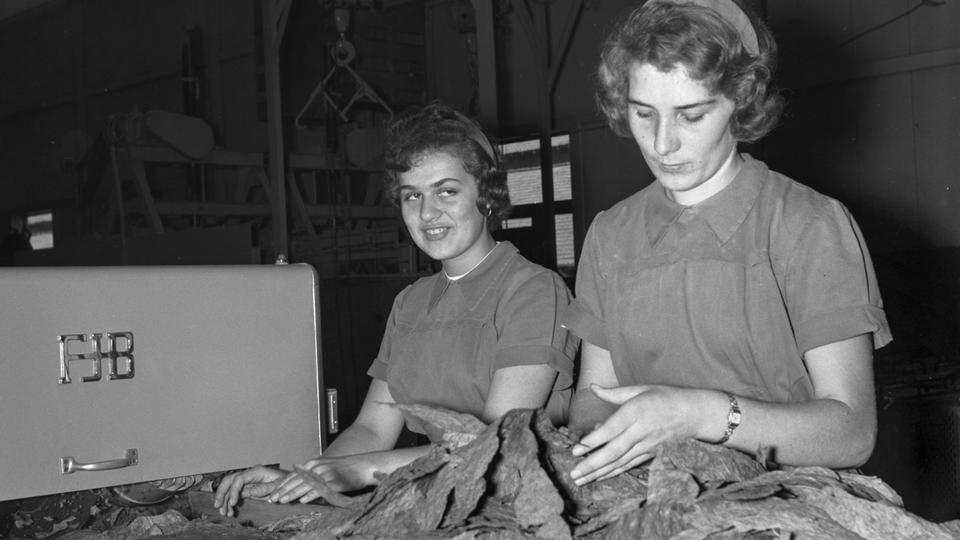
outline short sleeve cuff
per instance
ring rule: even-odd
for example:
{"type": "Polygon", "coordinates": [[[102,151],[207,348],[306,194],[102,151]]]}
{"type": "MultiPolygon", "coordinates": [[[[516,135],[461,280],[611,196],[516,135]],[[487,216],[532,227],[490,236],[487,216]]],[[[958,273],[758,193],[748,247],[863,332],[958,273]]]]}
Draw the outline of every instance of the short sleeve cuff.
{"type": "Polygon", "coordinates": [[[585,310],[580,302],[574,300],[565,310],[561,317],[561,325],[582,340],[598,347],[609,350],[603,321],[585,310]]]}
{"type": "Polygon", "coordinates": [[[796,338],[799,349],[803,353],[820,346],[848,339],[861,334],[873,333],[874,347],[878,349],[889,343],[893,338],[883,309],[873,305],[862,305],[847,308],[843,310],[824,315],[805,321],[796,328],[796,338]]]}
{"type": "Polygon", "coordinates": [[[494,370],[516,366],[546,364],[558,371],[558,388],[572,388],[574,364],[573,359],[560,352],[549,347],[527,345],[511,347],[499,350],[494,361],[494,370]]]}
{"type": "Polygon", "coordinates": [[[370,367],[367,371],[367,375],[373,378],[385,381],[387,377],[387,363],[383,361],[379,358],[376,358],[370,367]]]}

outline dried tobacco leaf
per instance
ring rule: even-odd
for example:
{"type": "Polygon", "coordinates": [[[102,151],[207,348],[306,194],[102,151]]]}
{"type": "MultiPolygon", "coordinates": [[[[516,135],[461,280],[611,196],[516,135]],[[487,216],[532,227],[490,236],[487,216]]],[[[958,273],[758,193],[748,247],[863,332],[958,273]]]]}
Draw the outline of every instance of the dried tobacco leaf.
{"type": "Polygon", "coordinates": [[[880,478],[873,476],[868,476],[842,471],[838,471],[837,473],[842,483],[847,487],[849,492],[860,497],[874,501],[885,501],[896,506],[904,506],[903,500],[895,490],[880,478]]]}
{"type": "Polygon", "coordinates": [[[471,527],[478,529],[486,528],[495,529],[516,528],[517,520],[516,514],[512,505],[499,499],[492,497],[486,497],[481,502],[482,506],[481,511],[469,518],[469,523],[471,527]]]}
{"type": "MultiPolygon", "coordinates": [[[[165,533],[160,536],[165,540],[193,540],[197,539],[212,540],[279,540],[287,537],[275,534],[263,532],[256,529],[199,521],[191,521],[189,525],[183,529],[173,533],[165,533]]],[[[121,540],[131,540],[147,537],[143,536],[124,536],[121,540]]],[[[103,537],[98,540],[114,540],[103,537]]]]}
{"type": "Polygon", "coordinates": [[[780,494],[784,492],[784,487],[780,482],[773,478],[769,478],[762,476],[749,482],[730,484],[719,489],[705,492],[701,494],[701,501],[718,498],[730,501],[742,500],[745,501],[762,499],[780,494]]]}
{"type": "Polygon", "coordinates": [[[524,530],[541,530],[550,538],[570,538],[570,530],[563,518],[564,502],[553,482],[540,465],[539,456],[539,443],[532,430],[534,409],[513,409],[502,418],[500,428],[501,443],[498,459],[495,463],[492,478],[494,497],[504,501],[512,502],[519,527],[524,530]]]}
{"type": "Polygon", "coordinates": [[[446,464],[449,458],[446,450],[439,447],[433,447],[430,453],[386,475],[375,489],[368,502],[358,514],[354,522],[345,532],[352,534],[393,534],[401,538],[400,530],[405,534],[433,529],[442,516],[442,509],[425,508],[427,490],[436,472],[446,464]],[[423,526],[433,522],[428,529],[423,526]]]}
{"type": "Polygon", "coordinates": [[[538,534],[543,530],[539,530],[535,533],[524,531],[518,528],[516,516],[512,505],[493,498],[486,498],[484,502],[484,510],[471,516],[466,524],[450,529],[444,529],[442,532],[451,534],[448,538],[459,540],[506,540],[544,538],[538,534]]]}
{"type": "Polygon", "coordinates": [[[807,466],[784,469],[784,484],[791,486],[822,487],[832,486],[840,484],[841,478],[837,471],[828,468],[816,466],[807,466]]]}
{"type": "MultiPolygon", "coordinates": [[[[607,515],[606,519],[616,519],[619,514],[615,509],[625,502],[638,505],[642,503],[646,496],[647,486],[647,471],[645,467],[637,468],[613,478],[589,483],[584,486],[577,486],[570,476],[570,471],[584,458],[572,456],[571,449],[577,441],[566,428],[555,428],[544,411],[538,410],[534,418],[533,430],[541,443],[540,448],[541,460],[545,468],[558,487],[566,502],[568,520],[577,525],[586,523],[596,516],[607,515]]],[[[597,527],[604,527],[605,522],[597,527]]]]}
{"type": "Polygon", "coordinates": [[[0,530],[15,538],[43,538],[57,535],[70,534],[70,530],[84,530],[80,527],[102,524],[106,528],[125,524],[136,517],[124,515],[125,520],[116,522],[121,513],[126,514],[126,508],[119,506],[114,492],[105,490],[101,492],[89,490],[43,496],[21,500],[6,508],[7,512],[0,513],[0,530]],[[93,521],[101,523],[89,523],[93,521]]]}
{"type": "Polygon", "coordinates": [[[960,522],[938,526],[904,511],[895,492],[880,480],[814,467],[767,471],[763,464],[747,455],[731,449],[690,440],[663,444],[652,462],[607,480],[576,486],[568,474],[582,458],[574,458],[570,451],[575,441],[567,430],[554,428],[542,410],[514,410],[489,427],[474,431],[480,424],[423,405],[414,411],[438,440],[428,455],[385,477],[361,510],[339,516],[346,524],[319,519],[306,520],[301,538],[400,539],[405,538],[470,539],[572,538],[613,540],[633,538],[722,539],[884,538],[909,534],[946,539],[960,528],[960,522]]]}
{"type": "Polygon", "coordinates": [[[766,468],[754,458],[744,453],[721,445],[709,444],[694,439],[669,441],[662,444],[658,450],[658,459],[670,462],[675,469],[686,471],[695,477],[699,483],[707,487],[717,487],[727,483],[744,481],[767,472],[766,468]]]}
{"type": "Polygon", "coordinates": [[[733,483],[716,489],[705,490],[700,497],[700,502],[705,502],[715,499],[734,501],[741,500],[745,501],[761,499],[780,494],[786,491],[784,485],[788,480],[790,473],[786,471],[772,471],[757,477],[737,483],[733,483]]]}
{"type": "Polygon", "coordinates": [[[142,516],[135,519],[128,525],[123,533],[132,538],[163,535],[175,533],[187,528],[190,522],[184,515],[172,509],[158,515],[154,515],[142,516]]]}
{"type": "Polygon", "coordinates": [[[940,526],[955,538],[960,538],[960,519],[938,523],[940,526]]]}
{"type": "Polygon", "coordinates": [[[462,446],[470,442],[488,426],[476,417],[469,414],[456,412],[442,407],[418,404],[394,404],[402,413],[409,427],[414,430],[426,434],[432,443],[442,445],[452,449],[462,446]]]}
{"type": "Polygon", "coordinates": [[[772,532],[793,539],[806,539],[864,540],[863,538],[839,524],[823,511],[797,500],[784,500],[775,498],[753,501],[737,501],[713,500],[696,504],[693,507],[695,511],[687,516],[688,528],[672,537],[676,540],[689,540],[711,538],[716,534],[772,532]]]}
{"type": "Polygon", "coordinates": [[[381,501],[370,511],[359,517],[347,531],[349,536],[364,535],[391,538],[420,537],[424,531],[432,531],[440,519],[438,510],[427,505],[427,491],[433,475],[429,475],[390,490],[390,496],[381,501]]]}
{"type": "Polygon", "coordinates": [[[424,537],[435,532],[437,536],[447,536],[435,530],[443,525],[455,525],[464,521],[476,507],[477,502],[486,490],[484,477],[490,463],[499,448],[497,424],[482,432],[470,442],[451,452],[435,445],[431,453],[396,471],[386,477],[374,492],[367,506],[351,527],[345,531],[351,536],[366,535],[401,538],[408,537],[424,537]]]}
{"type": "Polygon", "coordinates": [[[324,506],[316,512],[288,517],[265,525],[259,529],[266,532],[287,532],[296,531],[300,533],[292,537],[297,540],[324,539],[338,538],[352,526],[357,514],[356,510],[324,506]]]}
{"type": "Polygon", "coordinates": [[[474,441],[452,452],[450,462],[438,475],[437,484],[449,484],[452,488],[452,501],[441,523],[442,527],[463,523],[476,508],[481,497],[488,487],[485,479],[486,473],[500,446],[498,421],[483,431],[474,441]]]}
{"type": "Polygon", "coordinates": [[[829,487],[839,487],[854,496],[870,501],[879,502],[896,506],[902,506],[902,501],[895,491],[879,479],[851,473],[840,472],[822,467],[799,467],[795,468],[769,472],[756,478],[716,491],[728,499],[734,498],[725,494],[735,491],[744,492],[748,489],[755,489],[761,485],[771,487],[775,485],[780,487],[779,491],[785,490],[795,496],[802,497],[808,494],[816,493],[829,487]]]}
{"type": "Polygon", "coordinates": [[[673,468],[673,464],[664,458],[663,451],[659,451],[657,456],[650,465],[649,472],[649,481],[647,495],[648,503],[690,503],[700,494],[700,487],[694,478],[689,472],[673,468]]]}
{"type": "Polygon", "coordinates": [[[720,461],[715,459],[711,460],[697,459],[700,453],[694,444],[662,444],[649,467],[649,478],[645,514],[648,518],[641,523],[641,538],[669,538],[687,528],[687,516],[693,512],[692,504],[702,489],[690,471],[678,468],[678,463],[683,466],[697,465],[709,461],[720,461]],[[673,456],[678,458],[675,463],[673,456]]]}
{"type": "Polygon", "coordinates": [[[527,415],[510,411],[502,418],[499,429],[499,433],[501,441],[497,462],[493,471],[493,496],[503,501],[512,500],[520,488],[521,477],[520,471],[526,456],[534,455],[538,452],[539,446],[536,440],[531,437],[525,437],[526,423],[529,419],[527,415]]]}
{"type": "Polygon", "coordinates": [[[672,538],[689,527],[690,516],[695,512],[694,504],[686,502],[672,502],[668,501],[652,502],[648,501],[641,526],[640,538],[672,538]]]}
{"type": "Polygon", "coordinates": [[[602,516],[578,526],[574,531],[575,538],[606,540],[629,540],[641,538],[643,521],[646,514],[646,508],[636,505],[626,504],[621,507],[614,507],[602,516]],[[620,508],[620,512],[613,511],[620,508]]]}
{"type": "Polygon", "coordinates": [[[573,502],[574,513],[582,513],[585,517],[591,513],[587,511],[594,499],[588,495],[588,491],[578,487],[570,476],[570,472],[582,458],[574,457],[570,450],[577,442],[565,428],[556,429],[552,424],[548,416],[541,411],[534,416],[533,431],[540,441],[539,450],[544,465],[551,476],[557,483],[564,497],[573,502]]]}
{"type": "Polygon", "coordinates": [[[955,538],[947,529],[937,524],[929,522],[910,513],[901,507],[884,502],[874,502],[854,496],[839,486],[831,486],[806,496],[803,500],[808,505],[819,508],[829,515],[837,522],[866,539],[886,540],[892,538],[922,538],[932,540],[942,539],[947,540],[955,538]]]}
{"type": "MultiPolygon", "coordinates": [[[[594,516],[587,520],[583,521],[577,521],[573,523],[573,536],[576,538],[589,538],[599,531],[603,530],[612,525],[628,518],[631,514],[641,510],[644,503],[643,499],[639,500],[635,498],[628,498],[617,504],[607,509],[604,513],[594,516]]],[[[570,515],[567,514],[568,522],[572,521],[570,515]]]]}
{"type": "Polygon", "coordinates": [[[449,459],[449,454],[447,450],[434,445],[427,455],[423,456],[404,466],[398,468],[386,475],[378,476],[379,483],[365,506],[364,513],[369,512],[382,502],[391,496],[392,491],[399,489],[408,483],[432,474],[441,468],[449,459]]]}
{"type": "MultiPolygon", "coordinates": [[[[710,533],[707,537],[696,536],[696,538],[704,538],[707,540],[799,540],[790,533],[774,529],[761,531],[740,531],[732,530],[710,533]]],[[[678,537],[683,536],[682,532],[678,537]]],[[[803,540],[803,536],[798,539],[803,540]]]]}
{"type": "MultiPolygon", "coordinates": [[[[536,537],[513,528],[481,527],[482,528],[464,529],[458,529],[457,534],[450,536],[436,537],[450,540],[530,540],[536,537]]],[[[419,538],[416,540],[429,540],[435,536],[426,536],[428,537],[419,538]]]]}

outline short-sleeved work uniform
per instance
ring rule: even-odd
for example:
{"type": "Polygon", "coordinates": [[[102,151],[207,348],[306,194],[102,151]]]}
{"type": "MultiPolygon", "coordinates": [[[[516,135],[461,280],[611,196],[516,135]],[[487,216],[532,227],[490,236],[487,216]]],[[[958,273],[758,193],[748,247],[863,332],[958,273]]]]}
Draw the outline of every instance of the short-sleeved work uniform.
{"type": "Polygon", "coordinates": [[[588,231],[579,265],[574,300],[564,318],[564,324],[582,340],[610,351],[619,384],[659,384],[723,390],[769,402],[795,402],[813,399],[812,385],[802,355],[812,348],[871,332],[877,348],[892,340],[871,261],[858,225],[842,204],[767,168],[765,164],[744,154],[745,163],[733,182],[713,197],[689,207],[674,203],[657,181],[597,216],[588,231]]]}
{"type": "Polygon", "coordinates": [[[418,280],[399,293],[395,299],[378,355],[368,372],[371,377],[385,381],[396,403],[432,404],[481,417],[494,374],[499,369],[513,366],[546,364],[557,370],[558,377],[545,408],[555,423],[565,423],[573,389],[573,364],[579,340],[560,325],[559,316],[571,301],[570,291],[559,275],[524,258],[510,242],[500,242],[475,270],[455,281],[448,279],[443,272],[418,280]]]}

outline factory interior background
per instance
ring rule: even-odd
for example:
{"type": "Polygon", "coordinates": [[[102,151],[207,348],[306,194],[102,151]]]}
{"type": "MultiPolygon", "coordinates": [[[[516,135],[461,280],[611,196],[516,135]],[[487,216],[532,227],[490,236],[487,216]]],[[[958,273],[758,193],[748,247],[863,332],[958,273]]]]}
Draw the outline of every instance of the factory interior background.
{"type": "MultiPolygon", "coordinates": [[[[573,285],[576,261],[587,228],[595,214],[653,181],[633,141],[615,136],[601,120],[592,95],[600,41],[628,0],[2,0],[0,15],[0,232],[30,230],[29,247],[7,243],[2,264],[24,266],[273,264],[279,256],[313,265],[320,278],[323,388],[337,390],[340,425],[348,424],[359,409],[392,299],[405,285],[435,269],[406,236],[397,211],[382,195],[382,125],[407,108],[437,99],[470,113],[502,144],[515,210],[497,238],[512,240],[528,258],[557,270],[573,285]]],[[[935,521],[960,518],[960,95],[960,3],[955,0],[753,0],[747,3],[766,18],[779,42],[781,60],[777,80],[789,104],[780,126],[761,143],[742,148],[780,172],[842,201],[859,221],[874,261],[895,341],[875,354],[880,430],[877,448],[863,472],[880,476],[902,495],[908,509],[935,521]]]]}

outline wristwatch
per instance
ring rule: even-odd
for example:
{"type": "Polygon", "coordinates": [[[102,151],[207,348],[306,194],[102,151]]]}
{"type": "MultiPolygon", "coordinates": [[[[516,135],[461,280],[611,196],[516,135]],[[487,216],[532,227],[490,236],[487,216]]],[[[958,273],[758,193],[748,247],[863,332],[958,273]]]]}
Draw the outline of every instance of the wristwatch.
{"type": "Polygon", "coordinates": [[[736,428],[740,425],[742,417],[741,410],[736,396],[728,392],[726,394],[729,400],[729,404],[730,406],[727,417],[727,426],[722,438],[715,443],[717,444],[723,444],[727,442],[736,428]]]}

